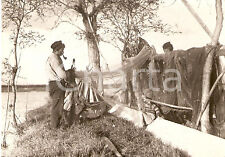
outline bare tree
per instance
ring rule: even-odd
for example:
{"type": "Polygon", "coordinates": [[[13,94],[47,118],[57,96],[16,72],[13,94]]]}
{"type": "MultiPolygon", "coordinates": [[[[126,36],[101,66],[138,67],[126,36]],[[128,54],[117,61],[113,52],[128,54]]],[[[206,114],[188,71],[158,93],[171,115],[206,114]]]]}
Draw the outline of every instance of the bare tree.
{"type": "Polygon", "coordinates": [[[36,42],[40,42],[45,38],[39,34],[32,31],[28,31],[24,30],[30,26],[31,26],[30,21],[31,18],[34,13],[41,14],[40,10],[37,8],[42,5],[42,1],[34,0],[3,0],[2,3],[2,21],[3,31],[9,30],[13,33],[12,34],[11,38],[13,41],[14,48],[12,52],[14,53],[14,65],[11,66],[11,78],[10,82],[12,87],[13,95],[12,107],[13,109],[13,119],[14,125],[17,129],[18,127],[17,121],[16,119],[15,108],[17,96],[16,91],[16,80],[18,72],[19,67],[18,54],[19,47],[22,48],[33,45],[36,42]]]}

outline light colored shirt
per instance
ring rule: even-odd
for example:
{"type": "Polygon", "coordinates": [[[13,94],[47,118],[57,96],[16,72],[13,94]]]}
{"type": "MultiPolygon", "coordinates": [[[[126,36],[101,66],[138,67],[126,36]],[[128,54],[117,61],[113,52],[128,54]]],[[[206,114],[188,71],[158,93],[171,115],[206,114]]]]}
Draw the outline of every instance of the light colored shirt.
{"type": "Polygon", "coordinates": [[[53,53],[48,57],[46,65],[46,69],[48,76],[48,81],[61,81],[62,79],[66,79],[66,74],[62,60],[59,56],[53,53]]]}

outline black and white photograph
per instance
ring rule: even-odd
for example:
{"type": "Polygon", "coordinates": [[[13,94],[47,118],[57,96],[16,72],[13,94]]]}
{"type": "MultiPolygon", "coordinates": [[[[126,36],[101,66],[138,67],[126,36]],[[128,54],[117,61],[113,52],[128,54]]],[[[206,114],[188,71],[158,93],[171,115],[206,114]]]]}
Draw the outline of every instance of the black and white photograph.
{"type": "Polygon", "coordinates": [[[225,0],[1,0],[1,76],[1,157],[30,157],[34,156],[65,157],[225,157],[225,0]]]}

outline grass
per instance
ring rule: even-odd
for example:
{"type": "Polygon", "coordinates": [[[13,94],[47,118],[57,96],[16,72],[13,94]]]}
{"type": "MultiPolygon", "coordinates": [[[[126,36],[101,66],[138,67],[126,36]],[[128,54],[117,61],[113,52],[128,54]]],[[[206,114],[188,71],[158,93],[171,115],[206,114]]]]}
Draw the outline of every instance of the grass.
{"type": "MultiPolygon", "coordinates": [[[[87,120],[80,124],[74,125],[67,129],[50,129],[49,121],[49,117],[48,106],[44,106],[29,113],[28,120],[24,125],[25,130],[26,129],[25,133],[21,136],[17,142],[17,148],[13,151],[15,156],[94,156],[94,154],[98,154],[97,157],[103,150],[104,144],[101,139],[102,137],[106,137],[112,141],[120,153],[124,156],[142,156],[144,157],[149,156],[156,157],[154,156],[170,157],[187,156],[185,153],[164,144],[159,140],[155,138],[148,132],[141,128],[137,128],[131,123],[125,120],[115,117],[111,115],[107,114],[97,119],[91,120],[87,120]]],[[[105,156],[114,156],[114,154],[108,150],[105,151],[105,156]]]]}

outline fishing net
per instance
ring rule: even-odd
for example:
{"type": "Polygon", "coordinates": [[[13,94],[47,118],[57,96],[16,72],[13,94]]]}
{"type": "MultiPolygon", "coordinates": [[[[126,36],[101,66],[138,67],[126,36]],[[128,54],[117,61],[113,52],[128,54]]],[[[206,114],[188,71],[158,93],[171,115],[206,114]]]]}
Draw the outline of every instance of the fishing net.
{"type": "MultiPolygon", "coordinates": [[[[193,123],[195,122],[201,107],[202,89],[203,69],[208,53],[216,49],[207,46],[198,48],[191,48],[187,50],[176,50],[169,54],[157,55],[155,49],[147,44],[145,44],[136,57],[132,57],[127,59],[121,67],[113,71],[109,72],[103,72],[102,75],[104,81],[111,78],[119,78],[115,83],[119,84],[123,83],[125,76],[128,81],[133,81],[136,76],[140,78],[135,80],[140,83],[137,85],[140,86],[138,92],[140,94],[135,96],[140,98],[144,94],[149,98],[157,101],[179,106],[190,107],[194,109],[192,113],[188,112],[185,116],[191,117],[193,123]],[[141,70],[141,72],[134,76],[134,70],[141,70]],[[169,90],[165,89],[166,86],[169,90]]],[[[180,119],[178,112],[170,108],[160,106],[161,111],[164,115],[168,115],[168,117],[174,117],[180,119]]],[[[216,89],[209,103],[218,104],[219,99],[221,99],[221,90],[216,89]]],[[[218,75],[218,70],[215,65],[216,61],[214,61],[213,66],[213,71],[211,79],[211,84],[214,83],[218,75]]],[[[221,113],[221,104],[213,107],[217,112],[217,117],[225,118],[221,113]]],[[[92,82],[96,82],[96,81],[99,76],[96,72],[90,72],[88,76],[92,78],[92,82]]],[[[77,72],[77,77],[83,78],[84,74],[81,72],[77,72]]],[[[115,100],[111,99],[111,103],[118,104],[115,100]]],[[[91,86],[90,91],[95,91],[97,92],[96,88],[93,90],[91,86]]],[[[102,99],[109,101],[108,97],[106,98],[102,97],[102,99]]],[[[111,96],[116,95],[112,91],[111,96]]],[[[120,84],[119,88],[123,87],[120,84]]]]}
{"type": "MultiPolygon", "coordinates": [[[[199,105],[201,101],[201,97],[203,69],[207,54],[205,51],[205,47],[201,48],[192,48],[185,51],[181,50],[174,51],[169,54],[162,55],[158,58],[157,56],[153,58],[150,64],[150,69],[154,69],[156,72],[151,74],[152,82],[152,87],[158,88],[158,91],[149,88],[148,97],[158,101],[163,102],[170,104],[174,104],[180,106],[193,107],[193,119],[196,119],[197,111],[198,111],[199,105]]],[[[162,107],[162,113],[166,114],[171,111],[169,108],[162,107]]]]}

